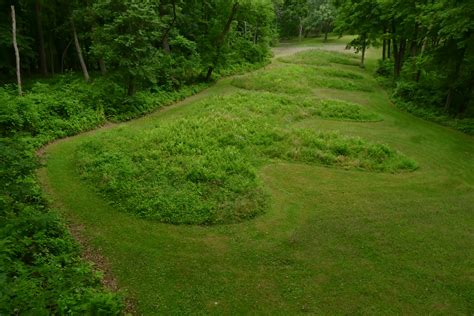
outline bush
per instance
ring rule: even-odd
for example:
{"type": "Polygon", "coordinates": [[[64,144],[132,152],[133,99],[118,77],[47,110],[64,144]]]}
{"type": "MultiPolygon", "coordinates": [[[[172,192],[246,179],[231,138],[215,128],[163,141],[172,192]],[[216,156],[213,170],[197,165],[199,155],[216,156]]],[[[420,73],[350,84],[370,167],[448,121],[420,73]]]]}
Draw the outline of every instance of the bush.
{"type": "Polygon", "coordinates": [[[376,74],[383,77],[389,77],[393,75],[394,64],[392,60],[390,59],[384,60],[386,61],[380,60],[378,62],[378,66],[376,69],[376,74]]]}

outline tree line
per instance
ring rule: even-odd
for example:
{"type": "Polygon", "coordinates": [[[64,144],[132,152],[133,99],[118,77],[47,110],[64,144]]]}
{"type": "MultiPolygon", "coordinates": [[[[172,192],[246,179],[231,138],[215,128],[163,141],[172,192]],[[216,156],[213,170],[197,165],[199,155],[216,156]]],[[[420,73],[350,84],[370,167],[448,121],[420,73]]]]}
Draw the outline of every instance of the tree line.
{"type": "Polygon", "coordinates": [[[332,31],[336,13],[335,7],[332,0],[274,0],[275,13],[277,18],[279,35],[284,38],[291,38],[296,37],[301,40],[310,36],[316,36],[323,35],[326,42],[328,34],[332,31]]]}
{"type": "Polygon", "coordinates": [[[20,1],[6,1],[0,4],[0,72],[10,79],[16,68],[13,41],[15,36],[21,59],[20,70],[24,76],[48,76],[72,70],[80,70],[87,82],[90,71],[105,74],[110,73],[117,81],[122,83],[129,96],[140,88],[155,85],[173,89],[185,84],[201,80],[210,80],[215,70],[231,65],[262,62],[268,58],[269,44],[275,37],[274,10],[271,0],[164,0],[160,1],[112,0],[98,0],[50,1],[36,0],[20,1]],[[12,37],[11,9],[15,9],[16,31],[12,37]]]}
{"type": "Polygon", "coordinates": [[[407,1],[399,0],[334,0],[337,11],[335,24],[337,33],[350,33],[358,36],[349,44],[363,53],[360,65],[364,65],[365,49],[371,46],[381,47],[381,61],[379,72],[391,76],[398,81],[396,95],[405,100],[423,106],[433,105],[442,111],[456,115],[474,116],[474,6],[470,0],[442,0],[438,1],[426,0],[407,1]]]}

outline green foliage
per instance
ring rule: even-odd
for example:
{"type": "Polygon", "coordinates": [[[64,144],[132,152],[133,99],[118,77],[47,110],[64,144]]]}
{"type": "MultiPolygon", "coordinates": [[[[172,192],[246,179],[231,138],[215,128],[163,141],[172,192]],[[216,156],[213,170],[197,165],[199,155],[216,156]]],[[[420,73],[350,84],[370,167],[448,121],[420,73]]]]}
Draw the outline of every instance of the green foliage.
{"type": "Polygon", "coordinates": [[[287,38],[299,36],[299,37],[311,35],[319,35],[323,32],[326,36],[332,29],[332,25],[335,18],[335,11],[332,1],[326,0],[285,0],[283,1],[274,1],[275,9],[277,13],[277,19],[280,35],[287,38]]]}
{"type": "Polygon", "coordinates": [[[102,108],[88,102],[89,96],[86,85],[78,80],[66,80],[54,85],[37,83],[28,91],[24,97],[19,98],[10,91],[0,88],[0,102],[5,105],[0,109],[0,124],[3,136],[10,136],[18,134],[28,135],[33,138],[34,143],[38,145],[43,144],[55,139],[75,134],[82,131],[90,129],[99,125],[106,119],[102,108]]]}
{"type": "Polygon", "coordinates": [[[340,101],[327,100],[315,105],[309,101],[277,96],[267,93],[244,92],[223,97],[213,97],[196,105],[199,110],[183,118],[166,122],[152,129],[143,131],[119,129],[92,139],[81,145],[77,152],[77,163],[81,176],[99,190],[115,206],[141,217],[176,224],[210,224],[239,222],[253,217],[265,211],[268,201],[255,169],[268,159],[274,159],[376,171],[391,172],[416,169],[415,163],[384,145],[370,144],[360,139],[350,138],[330,133],[316,133],[304,130],[283,127],[286,122],[310,115],[332,118],[355,119],[372,119],[372,115],[366,114],[356,105],[340,101]]]}
{"type": "Polygon", "coordinates": [[[96,314],[119,315],[124,307],[119,297],[104,290],[98,274],[93,271],[92,267],[81,259],[78,247],[63,225],[54,214],[48,211],[35,179],[34,173],[37,166],[32,144],[23,138],[2,138],[0,140],[0,160],[2,164],[0,175],[2,179],[0,187],[0,314],[96,314]]]}
{"type": "Polygon", "coordinates": [[[111,119],[115,121],[125,121],[151,112],[161,107],[174,103],[201,91],[210,85],[206,83],[184,86],[178,89],[170,91],[162,90],[158,90],[154,92],[150,91],[142,91],[138,92],[132,96],[124,99],[118,106],[111,106],[109,113],[111,119]]]}
{"type": "Polygon", "coordinates": [[[474,79],[474,32],[474,8],[469,0],[457,1],[446,0],[431,2],[410,2],[398,0],[375,1],[371,0],[358,1],[348,0],[335,1],[338,10],[337,29],[359,35],[357,39],[349,44],[359,49],[363,46],[382,44],[382,60],[377,70],[377,74],[396,80],[394,94],[400,107],[427,119],[463,130],[469,131],[470,120],[474,115],[474,96],[472,86],[474,79]]]}
{"type": "Polygon", "coordinates": [[[154,85],[157,81],[155,71],[155,67],[160,64],[161,52],[154,46],[161,38],[160,30],[163,26],[159,13],[159,4],[148,1],[141,2],[125,0],[114,0],[112,1],[97,1],[93,6],[92,10],[103,23],[100,27],[96,28],[94,34],[94,44],[91,51],[99,58],[103,57],[108,64],[118,69],[116,73],[127,86],[129,95],[134,94],[137,84],[150,83],[154,85]]]}

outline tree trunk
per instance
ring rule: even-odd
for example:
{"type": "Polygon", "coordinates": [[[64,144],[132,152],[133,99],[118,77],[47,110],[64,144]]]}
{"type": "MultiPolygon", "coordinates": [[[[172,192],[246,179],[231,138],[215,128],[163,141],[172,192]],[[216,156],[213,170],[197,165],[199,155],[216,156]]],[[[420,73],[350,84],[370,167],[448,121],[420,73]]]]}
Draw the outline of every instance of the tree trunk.
{"type": "Polygon", "coordinates": [[[446,113],[450,109],[453,97],[453,95],[455,91],[455,87],[459,78],[461,71],[461,67],[463,63],[465,54],[467,47],[468,46],[464,46],[461,51],[461,53],[458,58],[456,62],[456,67],[451,77],[450,75],[450,84],[445,104],[445,108],[444,106],[446,113]]]}
{"type": "Polygon", "coordinates": [[[135,84],[133,78],[129,78],[127,86],[127,94],[128,96],[132,96],[135,92],[135,84]]]}
{"type": "Polygon", "coordinates": [[[55,65],[53,44],[54,42],[50,37],[49,39],[49,46],[50,64],[51,74],[54,75],[55,73],[55,65]]]}
{"type": "Polygon", "coordinates": [[[67,51],[69,47],[72,43],[72,39],[67,45],[64,50],[61,57],[61,73],[64,73],[64,63],[67,51]]]}
{"type": "Polygon", "coordinates": [[[218,62],[220,57],[221,47],[224,42],[226,36],[230,30],[231,26],[231,24],[239,8],[239,4],[237,1],[233,6],[230,14],[222,32],[219,35],[216,41],[216,52],[215,57],[213,63],[213,65],[209,66],[208,69],[205,80],[208,81],[210,80],[215,66],[218,62]]]}
{"type": "Polygon", "coordinates": [[[328,39],[329,27],[329,25],[327,24],[325,24],[325,29],[324,38],[324,42],[326,43],[328,39]]]}
{"type": "Polygon", "coordinates": [[[403,39],[400,39],[399,45],[395,39],[394,42],[394,55],[395,59],[394,66],[394,74],[395,78],[399,78],[402,70],[407,40],[402,38],[403,39]]]}
{"type": "Polygon", "coordinates": [[[391,39],[388,39],[387,42],[387,58],[390,59],[392,58],[391,51],[391,39]]]}
{"type": "MultiPolygon", "coordinates": [[[[427,35],[423,40],[423,42],[420,53],[420,56],[424,56],[423,55],[426,49],[427,43],[427,35]]],[[[419,81],[421,77],[421,70],[419,69],[418,68],[417,73],[415,79],[416,82],[420,82],[419,81]]]]}
{"type": "Polygon", "coordinates": [[[385,61],[386,59],[386,57],[387,43],[386,39],[383,39],[382,57],[382,60],[385,61]]]}
{"type": "Polygon", "coordinates": [[[299,35],[298,37],[300,42],[302,40],[303,34],[303,24],[301,19],[300,18],[299,29],[299,35]]]}
{"type": "Polygon", "coordinates": [[[365,58],[366,48],[367,36],[365,33],[362,38],[362,51],[361,62],[360,67],[363,68],[365,67],[365,58]]]}
{"type": "Polygon", "coordinates": [[[258,33],[259,29],[258,21],[257,21],[254,35],[254,39],[253,40],[254,44],[257,44],[258,37],[258,33]]]}
{"type": "Polygon", "coordinates": [[[75,45],[79,60],[81,66],[85,81],[88,82],[90,79],[87,68],[86,64],[83,57],[81,48],[79,42],[74,22],[72,18],[71,17],[71,22],[73,33],[75,45]]]}
{"type": "Polygon", "coordinates": [[[17,78],[18,92],[20,96],[23,94],[22,89],[21,76],[20,61],[20,57],[17,43],[16,34],[17,30],[16,29],[16,19],[15,8],[12,4],[11,8],[12,26],[13,47],[14,46],[16,62],[16,74],[17,78]]]}
{"type": "Polygon", "coordinates": [[[45,49],[44,36],[41,17],[41,9],[40,0],[36,0],[35,3],[35,11],[37,27],[39,46],[39,54],[40,68],[41,72],[44,76],[48,74],[45,49]]]}
{"type": "Polygon", "coordinates": [[[105,62],[103,58],[101,56],[98,61],[99,65],[102,75],[105,75],[107,72],[107,70],[105,62]]]}
{"type": "Polygon", "coordinates": [[[418,44],[417,39],[419,30],[419,26],[416,22],[414,35],[411,42],[410,52],[412,57],[416,57],[418,53],[418,44]]]}
{"type": "MultiPolygon", "coordinates": [[[[168,26],[166,30],[164,32],[162,38],[162,46],[165,52],[165,53],[169,54],[170,52],[169,37],[169,33],[174,25],[176,21],[177,17],[176,12],[176,4],[175,0],[172,1],[173,11],[173,18],[171,22],[168,26]]],[[[160,5],[160,17],[163,17],[165,14],[164,9],[162,5],[160,5]]]]}

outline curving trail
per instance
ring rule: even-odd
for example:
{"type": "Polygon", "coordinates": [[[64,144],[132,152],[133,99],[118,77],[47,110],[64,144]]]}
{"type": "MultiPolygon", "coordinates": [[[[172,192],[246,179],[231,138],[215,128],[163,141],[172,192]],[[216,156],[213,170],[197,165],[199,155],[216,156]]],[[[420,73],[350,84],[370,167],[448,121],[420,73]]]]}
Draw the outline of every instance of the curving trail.
{"type": "MultiPolygon", "coordinates": [[[[174,226],[143,220],[115,210],[88,185],[79,180],[76,168],[75,152],[77,147],[92,135],[100,135],[112,129],[147,129],[173,118],[187,116],[201,99],[235,91],[230,78],[222,80],[212,87],[178,104],[131,122],[109,126],[50,144],[41,151],[47,165],[39,173],[43,188],[66,220],[79,230],[78,235],[85,239],[89,250],[103,255],[101,263],[115,278],[119,288],[136,301],[137,313],[146,315],[159,314],[411,314],[471,314],[474,310],[473,294],[474,202],[474,138],[414,117],[398,110],[391,105],[386,94],[368,74],[375,65],[376,51],[368,55],[368,70],[358,70],[375,89],[370,92],[319,88],[314,91],[318,97],[339,99],[360,103],[384,118],[382,122],[347,122],[315,118],[299,121],[297,126],[316,131],[338,131],[342,134],[387,144],[417,161],[421,169],[411,173],[391,174],[363,172],[279,162],[266,165],[258,172],[272,198],[272,207],[265,215],[241,224],[214,226],[174,226]]],[[[330,47],[320,44],[307,47],[285,46],[274,51],[277,58],[315,47],[326,49],[344,49],[344,44],[333,43],[330,47]]],[[[265,71],[284,66],[276,58],[265,71]]]]}

